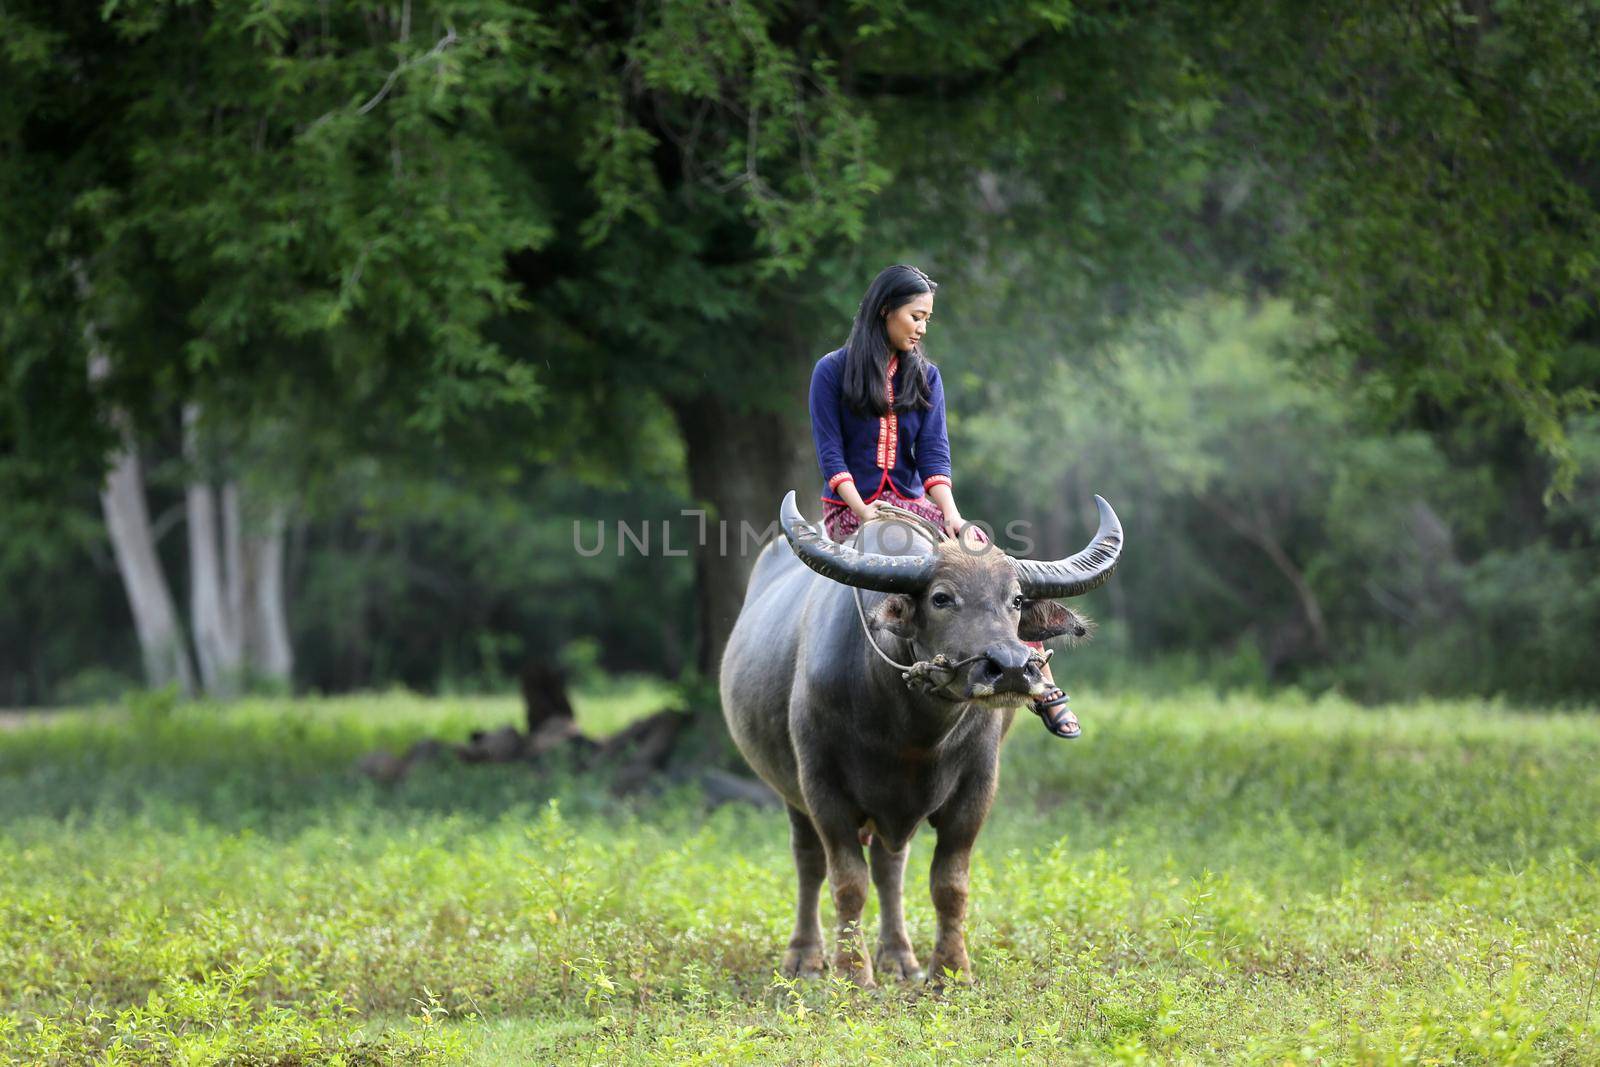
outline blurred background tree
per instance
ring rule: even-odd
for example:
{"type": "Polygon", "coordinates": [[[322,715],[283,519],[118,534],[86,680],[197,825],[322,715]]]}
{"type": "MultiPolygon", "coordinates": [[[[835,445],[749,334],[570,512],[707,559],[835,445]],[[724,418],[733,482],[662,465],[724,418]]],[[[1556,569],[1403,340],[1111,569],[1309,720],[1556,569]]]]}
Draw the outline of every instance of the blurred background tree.
{"type": "Polygon", "coordinates": [[[142,1],[88,9],[21,2],[0,13],[0,300],[0,702],[77,701],[166,680],[224,695],[252,685],[502,687],[529,657],[693,679],[712,671],[753,559],[695,544],[690,558],[573,549],[586,524],[731,522],[766,528],[785,489],[821,489],[804,417],[810,365],[842,341],[860,291],[885,263],[915,261],[943,284],[930,352],[950,380],[957,491],[972,516],[1028,520],[1040,555],[1076,549],[1090,491],[1112,498],[1134,535],[1124,575],[1100,594],[1105,645],[1082,666],[1343,687],[1364,695],[1504,689],[1556,699],[1595,693],[1599,448],[1591,407],[1598,377],[1600,10],[1591,4],[1176,4],[1137,12],[1118,4],[733,4],[279,3],[142,1]]]}

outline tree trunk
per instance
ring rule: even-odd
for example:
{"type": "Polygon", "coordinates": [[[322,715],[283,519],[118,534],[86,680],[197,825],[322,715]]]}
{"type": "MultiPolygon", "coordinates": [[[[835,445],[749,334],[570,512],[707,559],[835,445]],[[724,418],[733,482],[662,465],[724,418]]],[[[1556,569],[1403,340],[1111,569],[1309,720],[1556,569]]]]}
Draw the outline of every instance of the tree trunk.
{"type": "Polygon", "coordinates": [[[241,635],[238,628],[240,598],[233,587],[238,583],[239,539],[238,491],[225,489],[222,497],[223,513],[219,531],[217,493],[205,478],[200,459],[198,436],[198,408],[190,403],[184,410],[184,453],[192,469],[186,492],[188,543],[191,584],[191,621],[204,690],[212,696],[227,697],[238,694],[243,668],[241,635]]]}
{"type": "MultiPolygon", "coordinates": [[[[198,408],[191,404],[184,409],[184,451],[195,472],[185,492],[194,637],[204,691],[221,697],[236,694],[246,672],[288,684],[293,664],[284,601],[283,565],[287,510],[282,504],[270,504],[260,522],[248,523],[239,485],[230,481],[221,488],[219,529],[218,495],[199,473],[198,408]]],[[[196,677],[172,595],[158,557],[144,491],[142,467],[127,417],[115,408],[107,415],[121,442],[100,493],[107,528],[138,633],[147,682],[154,687],[175,682],[185,696],[195,695],[196,677]]],[[[109,378],[111,365],[91,322],[84,330],[91,384],[109,378]]],[[[87,300],[91,290],[85,272],[74,263],[80,294],[87,300]]]]}
{"type": "MultiPolygon", "coordinates": [[[[174,602],[156,551],[145,495],[141,462],[126,413],[113,409],[108,416],[122,442],[100,491],[100,499],[115,558],[128,600],[141,650],[146,681],[154,688],[174,683],[185,697],[194,695],[195,678],[174,602]]],[[[110,358],[99,346],[92,325],[84,330],[89,353],[88,374],[91,382],[101,382],[110,375],[110,358]]]]}
{"type": "Polygon", "coordinates": [[[245,661],[252,676],[286,687],[292,685],[293,659],[287,620],[284,562],[288,509],[282,502],[273,502],[258,510],[265,512],[246,524],[242,539],[243,606],[240,624],[243,635],[245,661]]]}
{"type": "Polygon", "coordinates": [[[219,495],[222,542],[224,608],[241,672],[245,666],[244,633],[245,575],[244,523],[241,511],[240,489],[235,479],[221,483],[219,495]]]}
{"type": "Polygon", "coordinates": [[[743,603],[747,580],[762,545],[773,536],[782,536],[777,525],[779,504],[787,490],[794,489],[804,515],[820,518],[821,475],[817,469],[806,419],[808,381],[799,388],[786,416],[734,410],[726,401],[712,395],[671,401],[685,440],[691,493],[705,514],[703,528],[692,515],[683,526],[691,536],[696,570],[696,664],[703,677],[715,678],[724,646],[743,603]]]}

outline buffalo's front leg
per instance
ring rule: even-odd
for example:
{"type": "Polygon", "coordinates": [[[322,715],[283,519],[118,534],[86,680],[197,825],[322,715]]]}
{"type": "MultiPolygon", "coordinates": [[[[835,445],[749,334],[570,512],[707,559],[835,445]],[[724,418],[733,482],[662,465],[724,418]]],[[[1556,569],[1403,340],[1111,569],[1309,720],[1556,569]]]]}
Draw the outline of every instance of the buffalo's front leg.
{"type": "Polygon", "coordinates": [[[827,877],[831,885],[837,920],[837,927],[833,965],[838,972],[863,987],[875,986],[871,961],[866,952],[861,920],[867,897],[869,876],[855,820],[847,814],[813,808],[813,820],[826,852],[827,877]]]}
{"type": "Polygon", "coordinates": [[[930,874],[931,894],[937,918],[937,931],[934,949],[928,964],[928,978],[932,983],[941,984],[946,980],[946,971],[953,972],[957,980],[970,981],[970,963],[965,943],[964,928],[968,896],[968,874],[971,852],[970,845],[947,844],[942,833],[934,855],[930,874]]]}
{"type": "Polygon", "coordinates": [[[798,890],[795,929],[782,962],[782,973],[788,977],[817,977],[823,973],[825,962],[819,907],[820,888],[827,872],[826,854],[809,815],[790,806],[788,810],[791,826],[791,842],[797,872],[798,890]]]}
{"type": "Polygon", "coordinates": [[[870,848],[870,862],[872,877],[877,890],[880,908],[881,931],[874,963],[878,974],[899,979],[921,978],[924,973],[917,960],[905,926],[903,910],[903,878],[910,845],[903,845],[899,851],[891,851],[885,844],[881,835],[874,835],[870,848]]]}
{"type": "Polygon", "coordinates": [[[929,982],[941,985],[950,971],[961,981],[971,981],[970,963],[965,943],[964,926],[967,909],[971,852],[993,799],[994,781],[974,781],[963,787],[931,822],[937,830],[937,841],[930,871],[930,891],[937,918],[936,944],[927,966],[929,982]]]}

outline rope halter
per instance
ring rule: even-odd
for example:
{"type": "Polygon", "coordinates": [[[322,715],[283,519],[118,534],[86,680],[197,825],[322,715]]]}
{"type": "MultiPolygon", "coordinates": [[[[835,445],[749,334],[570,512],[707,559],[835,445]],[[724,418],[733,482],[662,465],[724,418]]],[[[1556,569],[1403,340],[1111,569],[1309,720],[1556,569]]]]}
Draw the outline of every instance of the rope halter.
{"type": "MultiPolygon", "coordinates": [[[[888,664],[901,672],[901,678],[910,690],[957,701],[961,699],[947,696],[940,691],[953,680],[956,672],[969,664],[986,657],[981,653],[953,662],[941,651],[931,658],[908,664],[898,662],[885,653],[878,644],[866,619],[860,586],[852,586],[853,593],[864,635],[873,651],[888,664]]],[[[907,509],[886,502],[877,504],[880,515],[901,520],[923,531],[937,544],[951,539],[944,530],[923,516],[907,509]]],[[[1037,663],[1041,668],[1049,662],[1054,650],[1041,651],[1030,647],[1028,663],[1037,663]]],[[[856,530],[852,547],[859,549],[864,524],[856,530]]]]}

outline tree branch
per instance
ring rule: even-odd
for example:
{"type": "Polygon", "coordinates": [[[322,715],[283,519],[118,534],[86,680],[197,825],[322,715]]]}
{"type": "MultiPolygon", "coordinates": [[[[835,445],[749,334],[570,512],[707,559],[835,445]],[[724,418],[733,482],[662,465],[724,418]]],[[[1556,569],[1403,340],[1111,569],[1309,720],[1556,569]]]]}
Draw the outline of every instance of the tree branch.
{"type": "Polygon", "coordinates": [[[424,55],[415,59],[403,61],[394,68],[379,91],[356,111],[357,115],[364,115],[368,113],[388,95],[402,73],[408,68],[433,58],[460,41],[452,27],[447,25],[446,35],[442,38],[424,55]]]}
{"type": "Polygon", "coordinates": [[[1240,536],[1262,550],[1275,567],[1292,585],[1312,634],[1313,642],[1319,654],[1327,655],[1329,645],[1326,622],[1318,599],[1301,571],[1278,542],[1265,528],[1265,523],[1250,523],[1236,511],[1221,504],[1201,492],[1194,496],[1204,507],[1240,536]]]}

